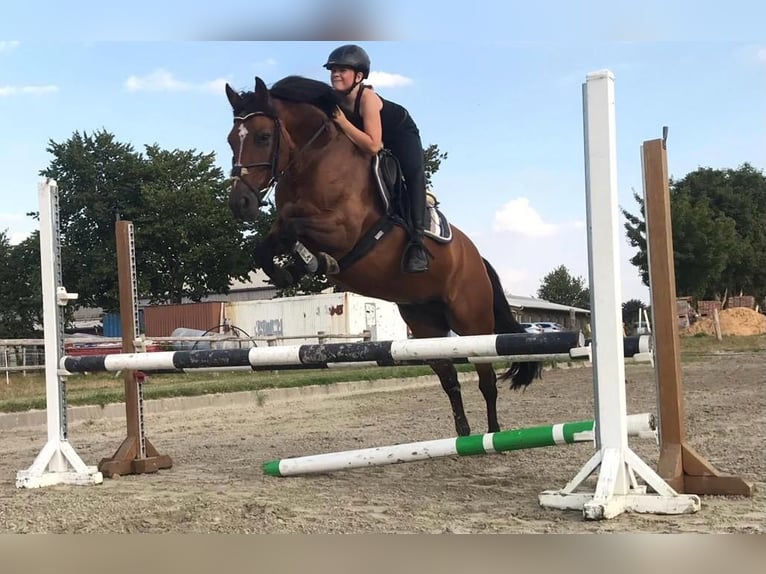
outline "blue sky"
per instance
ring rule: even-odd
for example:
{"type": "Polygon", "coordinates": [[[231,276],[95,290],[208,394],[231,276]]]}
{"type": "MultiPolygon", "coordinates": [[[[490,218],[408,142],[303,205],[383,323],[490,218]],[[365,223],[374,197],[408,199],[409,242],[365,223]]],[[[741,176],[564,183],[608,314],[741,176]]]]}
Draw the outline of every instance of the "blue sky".
{"type": "MultiPolygon", "coordinates": [[[[561,263],[587,279],[581,86],[587,73],[608,67],[616,76],[618,179],[621,206],[637,211],[631,190],[641,191],[639,145],[645,140],[660,137],[662,125],[669,125],[669,169],[678,178],[699,167],[735,168],[745,162],[766,170],[766,41],[747,29],[765,10],[754,3],[738,32],[724,20],[696,11],[691,19],[665,8],[666,20],[658,19],[661,4],[646,3],[644,12],[624,11],[591,19],[569,8],[547,27],[524,27],[524,19],[535,16],[509,2],[493,8],[492,17],[478,9],[443,16],[442,27],[428,21],[429,34],[412,33],[434,15],[427,2],[416,11],[400,3],[372,3],[352,14],[356,24],[366,21],[366,37],[401,37],[394,41],[359,41],[372,56],[372,82],[383,96],[407,106],[419,125],[425,146],[433,142],[450,155],[434,178],[435,190],[449,219],[467,233],[499,271],[507,290],[519,295],[534,295],[542,277],[561,263]],[[706,40],[705,22],[717,36],[706,40]]],[[[152,7],[153,17],[134,21],[103,4],[86,27],[82,18],[59,8],[51,16],[67,34],[42,41],[41,31],[0,25],[0,227],[16,242],[35,228],[35,222],[23,214],[36,210],[37,173],[52,159],[45,150],[48,140],[63,141],[77,131],[107,130],[141,150],[145,144],[215,152],[223,169],[231,163],[226,137],[232,117],[222,88],[225,81],[240,89],[251,88],[256,74],[270,84],[289,73],[328,79],[321,66],[330,50],[341,42],[200,41],[204,37],[223,40],[235,37],[309,36],[303,27],[316,25],[318,15],[351,14],[336,1],[317,4],[285,1],[281,8],[304,7],[304,17],[289,21],[273,10],[258,15],[258,26],[233,25],[222,1],[215,12],[197,12],[196,21],[179,19],[163,6],[152,7]]],[[[649,297],[628,260],[633,250],[623,245],[623,299],[649,297]]],[[[10,18],[22,16],[17,7],[10,7],[10,18]]]]}

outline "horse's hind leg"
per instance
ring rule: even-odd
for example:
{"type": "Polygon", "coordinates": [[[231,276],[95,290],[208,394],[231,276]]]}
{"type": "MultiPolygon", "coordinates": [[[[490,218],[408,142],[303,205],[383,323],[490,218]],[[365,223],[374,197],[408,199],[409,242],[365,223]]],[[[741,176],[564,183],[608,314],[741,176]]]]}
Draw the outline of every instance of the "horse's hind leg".
{"type": "Polygon", "coordinates": [[[470,435],[470,427],[464,409],[459,381],[457,376],[457,372],[453,363],[449,360],[434,360],[427,363],[437,375],[444,391],[448,396],[452,409],[456,431],[459,436],[465,436],[470,435]]]}
{"type": "Polygon", "coordinates": [[[488,433],[499,432],[500,428],[497,416],[497,398],[498,394],[497,387],[497,377],[492,364],[476,364],[475,367],[479,377],[479,388],[486,402],[487,411],[488,433]]]}
{"type": "MultiPolygon", "coordinates": [[[[443,311],[443,304],[407,305],[399,304],[399,310],[401,315],[410,328],[413,336],[417,338],[440,337],[448,337],[449,331],[443,311]]],[[[439,379],[443,389],[450,402],[454,419],[456,431],[459,436],[466,436],[470,434],[470,427],[465,412],[457,372],[451,360],[434,360],[427,362],[439,379]]]]}
{"type": "MultiPolygon", "coordinates": [[[[466,283],[470,288],[457,295],[450,307],[449,315],[451,328],[457,333],[464,336],[493,334],[494,330],[494,322],[491,286],[487,284],[481,285],[477,277],[470,280],[466,278],[466,283]]],[[[474,365],[479,378],[479,388],[486,402],[488,430],[489,433],[501,431],[497,416],[497,376],[491,363],[482,363],[474,365]]]]}

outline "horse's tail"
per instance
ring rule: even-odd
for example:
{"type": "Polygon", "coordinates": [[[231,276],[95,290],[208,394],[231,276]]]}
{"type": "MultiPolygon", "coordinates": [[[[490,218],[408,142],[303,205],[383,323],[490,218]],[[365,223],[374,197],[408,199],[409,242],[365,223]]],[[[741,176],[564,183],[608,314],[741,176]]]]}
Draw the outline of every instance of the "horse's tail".
{"type": "MultiPolygon", "coordinates": [[[[493,288],[493,302],[495,325],[495,333],[525,333],[524,329],[516,320],[513,315],[509,304],[505,296],[499,277],[494,269],[487,260],[483,259],[484,264],[493,288]]],[[[516,389],[527,386],[532,383],[535,378],[540,378],[542,371],[542,362],[520,362],[513,364],[507,372],[500,376],[501,381],[511,379],[511,389],[516,389]]]]}

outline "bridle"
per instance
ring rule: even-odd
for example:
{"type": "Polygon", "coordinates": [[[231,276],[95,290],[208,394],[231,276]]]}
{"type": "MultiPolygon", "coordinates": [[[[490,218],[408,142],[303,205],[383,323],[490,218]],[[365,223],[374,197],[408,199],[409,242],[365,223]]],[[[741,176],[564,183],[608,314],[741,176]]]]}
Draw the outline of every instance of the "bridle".
{"type": "Polygon", "coordinates": [[[267,205],[265,199],[271,189],[275,188],[279,180],[294,163],[299,156],[317,139],[330,123],[329,119],[324,120],[322,124],[303,146],[296,152],[288,133],[289,160],[284,168],[280,170],[278,165],[282,131],[284,127],[279,118],[268,113],[259,111],[240,116],[234,116],[235,125],[237,121],[244,122],[254,116],[262,115],[270,119],[274,122],[275,141],[272,150],[271,156],[268,161],[258,162],[242,165],[241,160],[245,139],[247,135],[247,131],[242,124],[239,130],[240,144],[238,157],[233,159],[231,176],[234,181],[243,183],[258,199],[259,207],[267,205]],[[265,186],[259,190],[254,189],[242,176],[249,175],[252,169],[265,168],[270,169],[270,178],[265,186]]]}

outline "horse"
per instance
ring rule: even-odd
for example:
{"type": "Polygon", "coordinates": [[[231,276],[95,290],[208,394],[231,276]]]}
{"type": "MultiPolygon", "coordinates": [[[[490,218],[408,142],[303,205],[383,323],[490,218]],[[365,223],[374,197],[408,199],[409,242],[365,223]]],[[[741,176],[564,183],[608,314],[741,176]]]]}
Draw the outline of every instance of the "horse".
{"type": "MultiPolygon", "coordinates": [[[[330,282],[355,293],[394,302],[414,338],[448,337],[451,331],[460,336],[526,332],[513,316],[496,270],[482,256],[472,241],[458,228],[450,224],[451,241],[442,243],[426,237],[426,246],[432,257],[428,271],[414,274],[402,273],[399,259],[408,240],[406,228],[380,197],[370,156],[360,151],[332,120],[339,100],[329,84],[300,76],[287,76],[268,88],[260,77],[255,78],[255,91],[236,92],[228,83],[225,88],[233,113],[233,126],[227,137],[233,154],[229,207],[236,220],[257,221],[269,193],[273,190],[276,218],[268,234],[255,247],[254,260],[278,288],[294,284],[305,272],[324,273],[330,282]],[[279,264],[287,256],[293,259],[291,263],[279,264]]],[[[455,428],[460,437],[472,433],[464,409],[458,376],[452,360],[431,360],[427,363],[436,374],[451,404],[455,428]]],[[[474,364],[486,404],[488,433],[500,431],[497,414],[497,375],[491,363],[474,364]]],[[[526,361],[513,363],[499,380],[510,380],[511,389],[525,388],[541,375],[542,362],[526,361]]]]}

